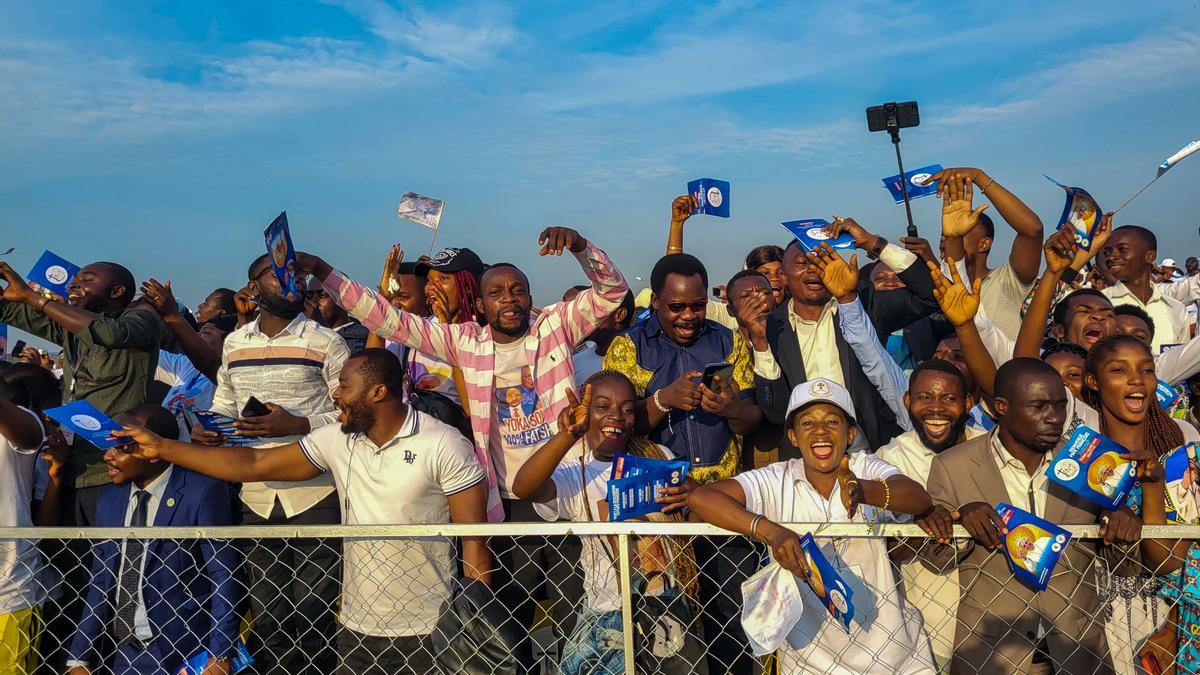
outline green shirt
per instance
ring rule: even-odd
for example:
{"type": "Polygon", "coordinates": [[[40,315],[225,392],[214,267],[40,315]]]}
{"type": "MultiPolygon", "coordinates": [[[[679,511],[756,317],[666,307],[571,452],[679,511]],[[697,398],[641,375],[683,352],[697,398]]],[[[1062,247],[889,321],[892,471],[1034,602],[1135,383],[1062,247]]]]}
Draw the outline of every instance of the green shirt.
{"type": "MultiPolygon", "coordinates": [[[[64,354],[63,403],[84,399],[109,416],[115,416],[147,402],[149,385],[153,380],[157,365],[160,331],[158,318],[147,310],[128,308],[119,312],[102,314],[79,333],[70,333],[63,327],[26,304],[0,301],[0,321],[62,346],[64,354]]],[[[71,472],[77,488],[90,487],[111,483],[103,459],[103,451],[77,437],[72,447],[71,472]]]]}

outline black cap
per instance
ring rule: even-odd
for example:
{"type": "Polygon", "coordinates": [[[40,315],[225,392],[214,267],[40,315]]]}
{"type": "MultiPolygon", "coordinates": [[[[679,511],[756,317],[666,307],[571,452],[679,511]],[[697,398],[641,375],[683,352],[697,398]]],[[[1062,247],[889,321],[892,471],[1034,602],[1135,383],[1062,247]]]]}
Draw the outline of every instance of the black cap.
{"type": "Polygon", "coordinates": [[[430,269],[445,273],[451,273],[463,270],[470,272],[477,279],[481,277],[485,267],[480,258],[472,250],[465,248],[447,248],[440,251],[430,258],[417,263],[416,271],[417,275],[426,275],[430,269]]]}

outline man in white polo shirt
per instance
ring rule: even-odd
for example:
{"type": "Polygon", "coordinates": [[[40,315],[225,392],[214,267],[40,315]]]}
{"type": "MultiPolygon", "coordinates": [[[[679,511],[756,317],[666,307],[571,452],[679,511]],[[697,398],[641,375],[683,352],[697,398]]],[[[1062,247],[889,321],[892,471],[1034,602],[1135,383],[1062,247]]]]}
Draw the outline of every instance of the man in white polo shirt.
{"type": "MultiPolygon", "coordinates": [[[[330,473],[341,501],[343,524],[487,523],[485,478],[471,445],[457,430],[409,407],[403,399],[404,373],[403,363],[386,349],[367,349],[352,355],[343,368],[333,398],[341,422],[319,428],[295,443],[272,448],[206,447],[161,439],[143,428],[130,428],[115,435],[134,437],[146,458],[165,460],[221,479],[233,481],[301,481],[330,473]]],[[[458,574],[453,542],[440,536],[384,540],[354,539],[346,540],[338,646],[340,674],[428,673],[434,661],[429,639],[458,574]]],[[[493,561],[484,538],[461,538],[462,569],[466,577],[489,583],[493,561]]]]}

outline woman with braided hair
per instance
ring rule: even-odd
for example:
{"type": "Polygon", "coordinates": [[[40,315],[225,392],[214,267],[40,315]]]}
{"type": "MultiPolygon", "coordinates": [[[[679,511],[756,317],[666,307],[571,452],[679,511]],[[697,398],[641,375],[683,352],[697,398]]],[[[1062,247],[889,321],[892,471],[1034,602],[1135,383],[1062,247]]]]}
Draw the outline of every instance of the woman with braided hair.
{"type": "MultiPolygon", "coordinates": [[[[1139,485],[1129,497],[1129,506],[1140,514],[1145,524],[1165,524],[1165,500],[1160,463],[1164,456],[1187,442],[1200,441],[1200,434],[1189,424],[1169,417],[1158,404],[1155,395],[1157,381],[1153,356],[1145,343],[1130,335],[1114,334],[1101,339],[1089,350],[1085,364],[1083,393],[1085,401],[1098,412],[1099,431],[1136,455],[1145,455],[1138,468],[1139,485]]],[[[1198,655],[1199,642],[1185,650],[1184,645],[1195,638],[1184,634],[1184,621],[1200,620],[1200,595],[1189,598],[1187,589],[1200,571],[1200,556],[1180,572],[1180,564],[1171,565],[1173,543],[1162,540],[1144,540],[1141,549],[1144,565],[1164,582],[1161,587],[1146,575],[1132,577],[1113,574],[1111,591],[1126,599],[1125,610],[1126,627],[1113,633],[1121,618],[1108,624],[1114,663],[1133,660],[1133,655],[1120,647],[1142,643],[1147,629],[1157,628],[1163,619],[1152,600],[1156,593],[1176,606],[1164,629],[1152,642],[1158,645],[1156,658],[1163,667],[1174,659],[1177,623],[1181,664],[1186,650],[1198,655]],[[1151,625],[1140,631],[1133,616],[1131,601],[1136,596],[1151,602],[1151,625]],[[1184,580],[1183,574],[1190,574],[1191,580],[1184,580]]],[[[1194,667],[1200,659],[1190,660],[1194,667]]]]}
{"type": "MultiPolygon", "coordinates": [[[[538,514],[547,520],[607,521],[607,489],[615,455],[621,453],[662,460],[675,459],[670,450],[634,434],[636,391],[629,379],[618,371],[602,370],[589,377],[582,388],[582,400],[569,391],[570,406],[559,415],[558,432],[524,463],[514,479],[512,490],[515,497],[532,501],[538,514]]],[[[615,563],[620,554],[615,537],[585,537],[580,563],[584,574],[585,602],[575,629],[562,649],[560,673],[624,673],[622,637],[621,594],[615,563]]],[[[636,540],[632,553],[636,569],[651,580],[644,593],[658,596],[667,604],[690,599],[694,616],[698,573],[690,545],[680,537],[647,537],[636,540]]],[[[682,509],[694,484],[689,480],[684,486],[667,489],[658,496],[663,511],[648,515],[647,520],[683,523],[682,509]]],[[[690,673],[703,669],[704,659],[683,671],[690,673]]]]}

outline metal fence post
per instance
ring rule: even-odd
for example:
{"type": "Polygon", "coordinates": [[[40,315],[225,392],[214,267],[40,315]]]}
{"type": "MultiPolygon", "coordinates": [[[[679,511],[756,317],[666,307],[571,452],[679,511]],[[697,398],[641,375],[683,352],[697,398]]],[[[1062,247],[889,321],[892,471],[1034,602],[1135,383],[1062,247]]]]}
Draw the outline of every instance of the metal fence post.
{"type": "Polygon", "coordinates": [[[629,534],[619,534],[618,539],[620,567],[619,572],[620,577],[619,581],[622,595],[622,626],[624,642],[624,651],[625,671],[626,675],[634,675],[635,671],[634,636],[634,627],[631,584],[632,580],[629,539],[629,534]]]}

